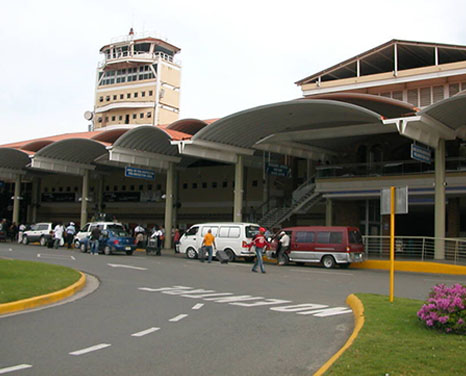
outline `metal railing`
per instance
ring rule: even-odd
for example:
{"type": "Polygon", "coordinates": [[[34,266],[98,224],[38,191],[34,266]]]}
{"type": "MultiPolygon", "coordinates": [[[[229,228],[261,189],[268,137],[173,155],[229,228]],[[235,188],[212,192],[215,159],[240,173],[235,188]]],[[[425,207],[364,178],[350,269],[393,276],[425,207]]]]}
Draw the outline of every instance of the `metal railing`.
{"type": "MultiPolygon", "coordinates": [[[[418,260],[422,261],[429,260],[442,261],[455,264],[466,264],[466,239],[460,238],[441,238],[414,236],[395,236],[395,259],[400,260],[418,260]],[[436,248],[443,247],[444,255],[444,259],[435,259],[435,252],[436,248]]],[[[368,259],[388,259],[390,252],[390,236],[367,236],[363,236],[365,248],[365,252],[368,259]]]]}

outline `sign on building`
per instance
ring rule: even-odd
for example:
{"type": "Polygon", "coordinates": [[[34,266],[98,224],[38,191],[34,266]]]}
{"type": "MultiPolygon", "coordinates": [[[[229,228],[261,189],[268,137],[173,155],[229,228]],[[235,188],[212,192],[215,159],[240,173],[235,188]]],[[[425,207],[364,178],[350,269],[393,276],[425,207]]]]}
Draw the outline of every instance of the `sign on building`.
{"type": "MultiPolygon", "coordinates": [[[[395,187],[395,214],[408,214],[408,187],[407,186],[403,187],[395,187]]],[[[387,215],[391,214],[390,209],[390,203],[391,199],[390,188],[383,188],[381,191],[381,197],[380,202],[381,206],[380,209],[381,215],[387,215]]]]}
{"type": "Polygon", "coordinates": [[[147,169],[138,168],[129,166],[125,166],[125,177],[137,178],[141,179],[150,180],[154,180],[155,178],[155,172],[151,170],[147,169]]]}
{"type": "Polygon", "coordinates": [[[420,145],[412,142],[411,147],[411,158],[415,160],[417,160],[421,162],[430,164],[432,161],[431,150],[429,147],[420,145]]]}
{"type": "Polygon", "coordinates": [[[287,166],[269,162],[265,164],[266,173],[269,175],[283,177],[291,177],[291,169],[287,166]]]}

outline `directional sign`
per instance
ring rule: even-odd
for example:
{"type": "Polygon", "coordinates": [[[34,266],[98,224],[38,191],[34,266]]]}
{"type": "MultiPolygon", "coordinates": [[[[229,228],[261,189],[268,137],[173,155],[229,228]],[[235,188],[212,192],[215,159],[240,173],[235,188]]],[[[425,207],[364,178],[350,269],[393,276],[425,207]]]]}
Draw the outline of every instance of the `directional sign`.
{"type": "Polygon", "coordinates": [[[431,153],[431,149],[427,147],[425,147],[414,143],[412,144],[411,145],[411,158],[422,162],[430,164],[432,161],[431,153]]]}
{"type": "Polygon", "coordinates": [[[274,163],[267,163],[265,167],[266,171],[268,175],[284,177],[291,177],[291,169],[287,166],[274,163]]]}
{"type": "MultiPolygon", "coordinates": [[[[395,194],[395,214],[408,214],[408,187],[406,186],[404,187],[396,187],[395,194]]],[[[381,193],[380,207],[381,215],[387,215],[391,214],[390,211],[390,188],[382,188],[381,193]]]]}
{"type": "Polygon", "coordinates": [[[154,180],[155,178],[155,172],[151,170],[147,169],[138,168],[129,166],[125,166],[125,176],[128,177],[143,179],[148,180],[154,180]]]}

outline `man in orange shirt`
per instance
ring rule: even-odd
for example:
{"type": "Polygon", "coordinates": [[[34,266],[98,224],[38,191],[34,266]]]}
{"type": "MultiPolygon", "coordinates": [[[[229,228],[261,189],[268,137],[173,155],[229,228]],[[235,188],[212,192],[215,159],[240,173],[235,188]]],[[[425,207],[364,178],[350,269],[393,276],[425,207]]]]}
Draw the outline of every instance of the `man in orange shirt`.
{"type": "MultiPolygon", "coordinates": [[[[212,233],[211,229],[210,228],[206,234],[205,234],[202,245],[208,253],[208,263],[211,263],[213,252],[213,247],[217,248],[216,247],[215,241],[215,237],[212,233]]],[[[203,263],[204,259],[203,254],[201,260],[203,263]]]]}

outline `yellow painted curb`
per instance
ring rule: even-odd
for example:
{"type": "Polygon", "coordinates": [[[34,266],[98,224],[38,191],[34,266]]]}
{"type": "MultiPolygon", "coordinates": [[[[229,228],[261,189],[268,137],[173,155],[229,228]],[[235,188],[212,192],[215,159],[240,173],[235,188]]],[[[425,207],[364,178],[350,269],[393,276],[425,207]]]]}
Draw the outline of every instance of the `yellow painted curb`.
{"type": "Polygon", "coordinates": [[[357,337],[364,324],[364,307],[362,303],[354,294],[350,294],[346,299],[346,303],[350,306],[352,310],[354,315],[355,325],[353,332],[341,349],[330,358],[313,376],[319,376],[323,375],[338,358],[352,345],[354,341],[357,337]]]}
{"type": "Polygon", "coordinates": [[[70,286],[58,291],[39,296],[3,304],[0,304],[0,314],[4,314],[37,307],[40,306],[53,303],[73,295],[83,288],[86,282],[86,276],[80,271],[81,276],[79,280],[70,286]]]}
{"type": "MultiPolygon", "coordinates": [[[[395,261],[395,271],[405,271],[410,272],[431,273],[444,274],[461,275],[466,275],[466,266],[453,265],[434,262],[420,261],[395,261]]],[[[373,269],[390,270],[390,261],[380,260],[369,260],[361,263],[355,263],[351,264],[350,268],[373,269]]]]}

